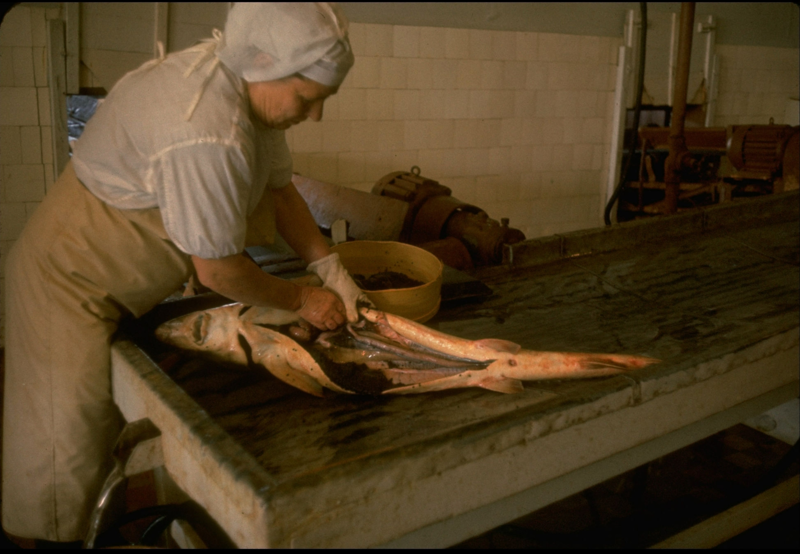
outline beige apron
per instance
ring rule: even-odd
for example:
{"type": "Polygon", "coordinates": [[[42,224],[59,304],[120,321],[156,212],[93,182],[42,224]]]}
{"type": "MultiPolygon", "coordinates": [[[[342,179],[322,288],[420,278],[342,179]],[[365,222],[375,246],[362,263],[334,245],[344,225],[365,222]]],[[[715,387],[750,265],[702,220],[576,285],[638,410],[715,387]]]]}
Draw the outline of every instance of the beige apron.
{"type": "MultiPolygon", "coordinates": [[[[79,182],[70,163],[32,216],[10,253],[6,267],[6,344],[2,487],[2,521],[4,529],[15,536],[60,541],[83,540],[88,527],[88,518],[100,488],[111,467],[110,454],[122,423],[112,399],[110,379],[110,340],[120,318],[130,313],[139,317],[186,282],[193,269],[190,257],[179,250],[166,236],[159,210],[118,210],[100,201],[79,182]]],[[[273,218],[262,230],[265,236],[274,231],[274,207],[270,204],[259,206],[273,218]]]]}

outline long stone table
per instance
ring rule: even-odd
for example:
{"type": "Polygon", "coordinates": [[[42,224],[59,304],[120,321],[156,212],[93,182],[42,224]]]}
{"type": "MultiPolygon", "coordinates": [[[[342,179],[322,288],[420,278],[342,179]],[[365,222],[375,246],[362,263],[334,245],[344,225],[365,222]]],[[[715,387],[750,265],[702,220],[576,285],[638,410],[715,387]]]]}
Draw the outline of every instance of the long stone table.
{"type": "Polygon", "coordinates": [[[503,338],[533,350],[631,353],[655,357],[664,361],[634,373],[588,380],[528,382],[524,392],[509,396],[477,388],[411,396],[384,398],[346,396],[312,397],[279,382],[264,371],[218,365],[194,358],[170,365],[160,353],[148,353],[124,335],[112,347],[113,394],[128,422],[147,417],[161,430],[165,468],[178,486],[204,507],[240,547],[296,547],[445,546],[455,544],[717,432],[798,396],[800,253],[797,191],[675,215],[529,241],[507,248],[505,265],[475,272],[495,293],[484,301],[444,307],[428,325],[462,338],[503,338]]]}

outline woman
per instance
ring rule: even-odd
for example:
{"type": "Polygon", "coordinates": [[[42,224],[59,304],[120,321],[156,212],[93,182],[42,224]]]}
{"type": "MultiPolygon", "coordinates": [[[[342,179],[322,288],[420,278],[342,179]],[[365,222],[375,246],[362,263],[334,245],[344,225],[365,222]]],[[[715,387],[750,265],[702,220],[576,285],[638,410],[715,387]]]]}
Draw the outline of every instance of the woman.
{"type": "Polygon", "coordinates": [[[121,316],[140,316],[181,286],[194,271],[200,283],[229,298],[249,304],[291,310],[320,329],[332,329],[356,317],[355,302],[360,292],[325,242],[291,179],[292,165],[283,130],[308,118],[320,121],[325,100],[335,93],[353,63],[344,16],[329,4],[236,4],[229,13],[224,35],[215,30],[214,38],[191,48],[151,61],[120,79],[75,145],[73,158],[33,216],[11,252],[7,266],[6,375],[4,412],[3,527],[12,535],[51,541],[83,540],[94,501],[111,466],[110,453],[122,422],[111,395],[109,346],[121,316]],[[322,279],[327,288],[299,286],[266,274],[241,254],[246,245],[270,243],[276,230],[322,279]]]}

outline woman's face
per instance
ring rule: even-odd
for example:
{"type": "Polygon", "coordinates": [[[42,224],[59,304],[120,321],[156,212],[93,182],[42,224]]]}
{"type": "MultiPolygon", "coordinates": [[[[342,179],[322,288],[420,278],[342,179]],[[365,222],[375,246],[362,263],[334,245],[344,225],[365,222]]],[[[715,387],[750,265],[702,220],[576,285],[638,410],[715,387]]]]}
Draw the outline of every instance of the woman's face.
{"type": "Polygon", "coordinates": [[[269,127],[284,130],[309,118],[315,121],[320,121],[323,114],[323,104],[326,99],[337,92],[338,88],[326,86],[309,79],[294,75],[279,80],[247,83],[251,106],[253,111],[260,121],[269,127]]]}

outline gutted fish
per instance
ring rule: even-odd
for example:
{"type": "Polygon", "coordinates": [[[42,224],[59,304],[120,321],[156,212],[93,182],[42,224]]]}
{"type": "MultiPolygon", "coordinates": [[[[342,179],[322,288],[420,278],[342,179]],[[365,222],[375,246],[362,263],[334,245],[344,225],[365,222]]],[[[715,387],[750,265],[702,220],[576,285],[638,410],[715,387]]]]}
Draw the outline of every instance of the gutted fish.
{"type": "Polygon", "coordinates": [[[239,303],[193,313],[164,323],[155,332],[159,339],[178,348],[203,352],[214,359],[242,364],[258,364],[288,384],[313,395],[322,396],[323,389],[352,394],[408,394],[467,387],[479,387],[505,393],[513,393],[523,390],[521,381],[605,376],[638,369],[658,361],[647,357],[613,354],[589,354],[529,351],[512,342],[497,339],[467,340],[445,334],[404,318],[367,307],[360,308],[361,317],[358,322],[316,336],[290,312],[246,306],[239,303]]]}

